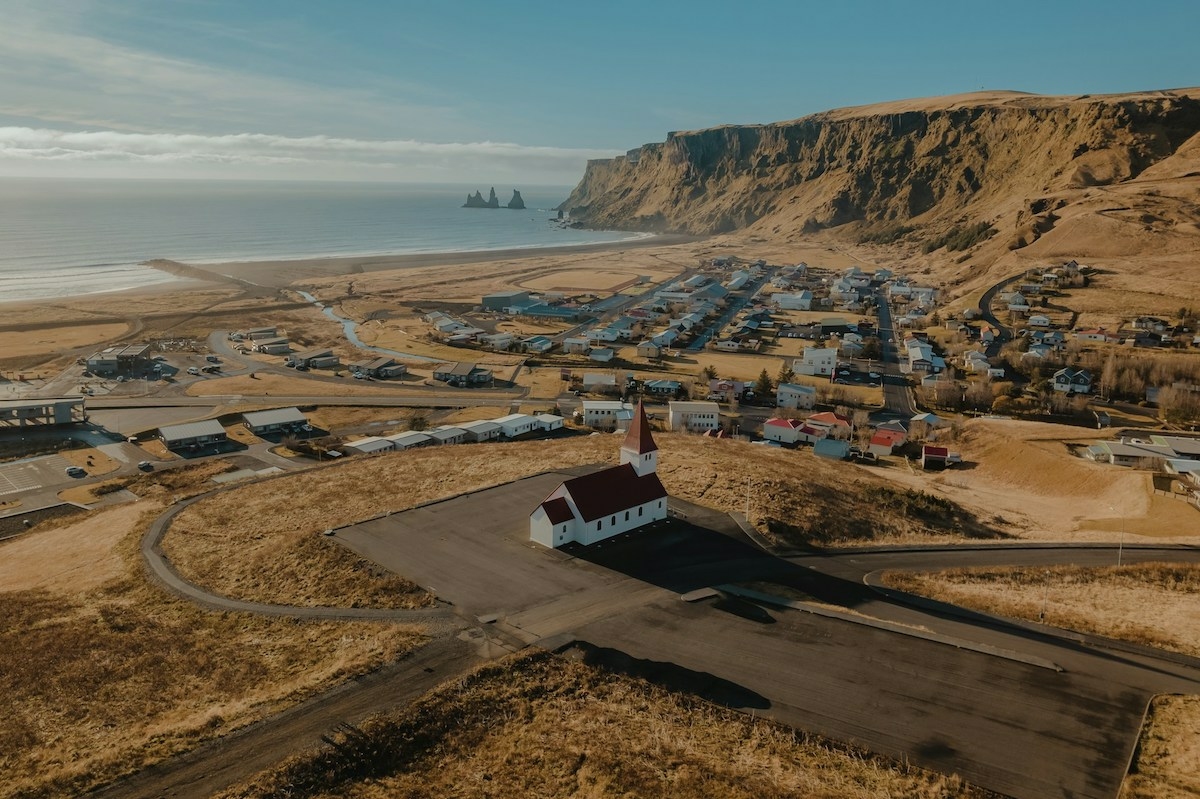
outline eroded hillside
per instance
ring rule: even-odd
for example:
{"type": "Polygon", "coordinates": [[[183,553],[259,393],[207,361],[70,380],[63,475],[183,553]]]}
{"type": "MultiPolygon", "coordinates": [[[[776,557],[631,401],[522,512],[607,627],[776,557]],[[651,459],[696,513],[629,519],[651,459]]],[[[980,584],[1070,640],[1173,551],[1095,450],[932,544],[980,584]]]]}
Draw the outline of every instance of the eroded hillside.
{"type": "Polygon", "coordinates": [[[1200,88],[1129,95],[1046,97],[1010,92],[994,92],[840,109],[786,122],[670,133],[665,142],[649,144],[613,159],[590,161],[583,178],[564,205],[575,220],[589,226],[712,234],[740,231],[769,236],[794,236],[832,229],[856,240],[873,235],[881,244],[904,239],[926,244],[958,226],[991,225],[991,236],[965,249],[986,249],[993,259],[1040,242],[1043,257],[1060,249],[1044,239],[1062,238],[1076,254],[1087,241],[1107,250],[1144,251],[1149,236],[1164,253],[1194,251],[1200,219],[1200,88]]]}

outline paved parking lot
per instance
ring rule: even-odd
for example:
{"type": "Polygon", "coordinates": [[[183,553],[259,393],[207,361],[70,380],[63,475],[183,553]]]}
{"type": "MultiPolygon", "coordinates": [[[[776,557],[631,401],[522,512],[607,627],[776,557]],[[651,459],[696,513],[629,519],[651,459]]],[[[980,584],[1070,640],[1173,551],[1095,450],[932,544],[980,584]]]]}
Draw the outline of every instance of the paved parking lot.
{"type": "Polygon", "coordinates": [[[70,464],[63,458],[57,455],[51,455],[0,465],[0,496],[32,490],[69,481],[65,474],[65,470],[70,464]]]}
{"type": "Polygon", "coordinates": [[[337,530],[334,539],[366,558],[435,592],[439,597],[475,615],[506,614],[543,603],[563,595],[600,586],[619,580],[624,576],[531,543],[528,538],[528,517],[532,510],[565,479],[582,471],[547,473],[447,501],[440,502],[337,530]]]}

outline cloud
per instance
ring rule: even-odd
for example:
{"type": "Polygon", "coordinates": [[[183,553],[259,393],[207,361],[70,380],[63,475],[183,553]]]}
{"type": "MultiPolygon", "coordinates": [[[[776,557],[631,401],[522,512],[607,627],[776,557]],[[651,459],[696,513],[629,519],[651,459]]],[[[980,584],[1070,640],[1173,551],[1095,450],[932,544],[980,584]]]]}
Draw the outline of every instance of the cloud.
{"type": "Polygon", "coordinates": [[[615,151],[531,146],[502,142],[441,143],[412,140],[372,140],[323,136],[293,137],[259,133],[215,135],[106,131],[69,131],[24,127],[0,127],[0,167],[7,163],[96,163],[138,165],[282,167],[293,177],[328,175],[331,170],[343,169],[354,174],[366,168],[394,173],[391,179],[428,172],[456,172],[466,174],[483,170],[578,177],[586,159],[615,156],[615,151]]]}

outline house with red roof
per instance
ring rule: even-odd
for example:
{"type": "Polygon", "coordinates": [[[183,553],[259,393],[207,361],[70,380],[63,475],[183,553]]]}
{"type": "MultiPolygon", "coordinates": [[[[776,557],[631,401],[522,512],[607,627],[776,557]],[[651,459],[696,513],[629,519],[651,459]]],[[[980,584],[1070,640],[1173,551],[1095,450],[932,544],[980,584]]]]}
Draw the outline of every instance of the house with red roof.
{"type": "Polygon", "coordinates": [[[796,444],[798,432],[805,424],[800,420],[794,419],[772,418],[764,422],[763,433],[763,438],[769,441],[773,441],[785,444],[796,444]]]}
{"type": "Polygon", "coordinates": [[[905,443],[907,436],[904,430],[877,429],[872,436],[868,445],[868,452],[881,456],[891,455],[896,447],[905,443]]]}
{"type": "Polygon", "coordinates": [[[658,449],[652,437],[644,407],[639,403],[620,450],[620,465],[564,481],[530,513],[530,540],[554,549],[570,543],[589,545],[667,518],[667,492],[656,473],[658,449]]]}

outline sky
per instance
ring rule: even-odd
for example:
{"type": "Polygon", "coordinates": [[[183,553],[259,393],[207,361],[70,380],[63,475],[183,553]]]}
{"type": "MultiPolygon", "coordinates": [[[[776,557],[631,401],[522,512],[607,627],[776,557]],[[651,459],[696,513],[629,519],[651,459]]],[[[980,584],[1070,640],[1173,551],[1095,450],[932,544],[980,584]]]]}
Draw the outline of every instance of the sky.
{"type": "Polygon", "coordinates": [[[289,179],[571,185],[579,180],[587,159],[607,157],[664,137],[668,131],[792,119],[836,107],[989,89],[1007,89],[1046,94],[1097,94],[1200,85],[1200,4],[1191,0],[1127,2],[1056,0],[989,2],[745,0],[609,0],[605,2],[444,0],[0,0],[0,176],[289,179]]]}

